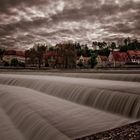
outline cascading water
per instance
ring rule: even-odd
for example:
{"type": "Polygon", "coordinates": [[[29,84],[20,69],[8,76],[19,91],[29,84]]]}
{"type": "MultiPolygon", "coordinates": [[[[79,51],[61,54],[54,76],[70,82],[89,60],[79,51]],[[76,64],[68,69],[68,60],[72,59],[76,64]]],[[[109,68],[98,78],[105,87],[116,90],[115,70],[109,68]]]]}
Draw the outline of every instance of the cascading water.
{"type": "MultiPolygon", "coordinates": [[[[125,81],[140,82],[140,74],[134,74],[135,72],[133,74],[121,73],[113,73],[115,74],[111,73],[105,73],[107,74],[103,73],[47,73],[47,75],[60,76],[71,77],[82,78],[97,79],[105,79],[112,80],[125,81]]],[[[40,73],[40,75],[46,75],[46,73],[40,73]]]]}
{"type": "Polygon", "coordinates": [[[132,118],[139,118],[140,116],[140,99],[139,92],[140,84],[136,82],[126,82],[116,81],[100,80],[86,79],[80,78],[82,79],[64,77],[48,76],[29,76],[17,75],[16,78],[12,75],[2,76],[1,74],[1,79],[0,83],[2,84],[18,86],[34,89],[50,95],[51,95],[68,100],[74,102],[85,105],[103,110],[104,110],[122,115],[132,118]]]}
{"type": "MultiPolygon", "coordinates": [[[[16,139],[43,140],[62,140],[73,139],[103,131],[130,123],[135,121],[140,118],[140,97],[139,93],[140,89],[140,84],[136,82],[129,82],[115,81],[91,79],[77,78],[50,76],[14,75],[4,75],[0,74],[0,113],[7,117],[0,117],[0,122],[4,119],[7,120],[4,125],[8,130],[12,137],[16,139]]],[[[4,129],[0,123],[0,136],[4,129]]],[[[3,134],[3,140],[7,140],[7,135],[3,134]]]]}

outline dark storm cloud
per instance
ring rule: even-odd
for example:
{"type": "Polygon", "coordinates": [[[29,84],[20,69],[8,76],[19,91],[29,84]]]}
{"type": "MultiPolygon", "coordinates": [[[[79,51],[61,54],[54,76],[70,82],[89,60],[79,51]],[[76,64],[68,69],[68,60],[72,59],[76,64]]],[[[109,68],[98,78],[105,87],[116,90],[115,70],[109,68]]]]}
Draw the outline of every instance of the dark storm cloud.
{"type": "Polygon", "coordinates": [[[49,4],[49,0],[0,0],[0,11],[3,12],[7,11],[8,13],[9,9],[10,8],[17,7],[21,5],[29,6],[44,4],[45,1],[45,4],[49,4]]]}
{"type": "Polygon", "coordinates": [[[139,0],[127,0],[123,1],[119,0],[23,0],[0,0],[1,3],[0,8],[0,20],[1,18],[0,27],[0,46],[18,48],[22,48],[30,47],[34,43],[39,41],[48,42],[54,44],[58,42],[70,40],[83,42],[84,43],[88,43],[94,40],[108,40],[112,41],[114,39],[119,40],[124,37],[135,37],[139,38],[140,34],[139,32],[140,30],[140,4],[139,0]]]}

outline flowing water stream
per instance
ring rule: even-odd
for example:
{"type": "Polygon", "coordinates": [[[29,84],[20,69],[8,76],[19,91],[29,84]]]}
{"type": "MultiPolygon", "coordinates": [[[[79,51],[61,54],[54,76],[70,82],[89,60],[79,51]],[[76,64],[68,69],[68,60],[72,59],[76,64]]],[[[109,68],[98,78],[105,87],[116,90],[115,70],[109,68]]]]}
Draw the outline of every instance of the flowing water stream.
{"type": "Polygon", "coordinates": [[[77,78],[58,76],[50,76],[20,75],[14,74],[0,74],[0,137],[3,140],[22,140],[61,140],[74,139],[82,137],[88,135],[93,134],[114,128],[139,120],[140,116],[140,83],[136,82],[118,81],[108,80],[104,80],[81,78],[77,78]]]}

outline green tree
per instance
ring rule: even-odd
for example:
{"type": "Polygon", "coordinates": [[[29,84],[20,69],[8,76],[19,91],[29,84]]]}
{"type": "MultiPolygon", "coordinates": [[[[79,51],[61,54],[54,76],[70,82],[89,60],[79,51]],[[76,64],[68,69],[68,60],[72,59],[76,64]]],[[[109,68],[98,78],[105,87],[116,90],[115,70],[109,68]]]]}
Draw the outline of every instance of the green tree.
{"type": "Polygon", "coordinates": [[[54,51],[56,49],[54,47],[50,47],[49,50],[50,51],[54,51]]]}
{"type": "Polygon", "coordinates": [[[13,58],[11,61],[11,66],[17,67],[19,64],[18,60],[16,59],[18,58],[13,58]]]}
{"type": "Polygon", "coordinates": [[[97,55],[96,53],[92,53],[91,56],[89,63],[91,66],[91,68],[94,68],[97,63],[96,59],[97,55]]]}
{"type": "Polygon", "coordinates": [[[0,59],[2,62],[4,54],[5,53],[5,49],[4,48],[0,48],[0,59]]]}
{"type": "Polygon", "coordinates": [[[140,44],[137,39],[133,39],[135,40],[131,43],[133,43],[133,48],[136,50],[140,50],[140,44]]]}
{"type": "Polygon", "coordinates": [[[119,48],[121,52],[127,52],[128,48],[129,47],[125,45],[123,46],[119,45],[119,48]]]}
{"type": "Polygon", "coordinates": [[[112,50],[116,49],[116,43],[114,42],[112,42],[110,47],[111,47],[112,50]]]}
{"type": "Polygon", "coordinates": [[[107,56],[108,57],[110,53],[110,52],[109,48],[105,48],[103,49],[98,51],[99,56],[100,55],[107,56]]]}
{"type": "Polygon", "coordinates": [[[123,52],[127,52],[129,50],[140,50],[140,44],[138,40],[136,39],[135,39],[131,41],[129,37],[128,39],[125,39],[124,42],[125,45],[120,45],[119,48],[121,49],[119,50],[123,52]]]}
{"type": "Polygon", "coordinates": [[[25,63],[24,62],[20,62],[19,60],[18,65],[21,67],[25,67],[25,63]]]}

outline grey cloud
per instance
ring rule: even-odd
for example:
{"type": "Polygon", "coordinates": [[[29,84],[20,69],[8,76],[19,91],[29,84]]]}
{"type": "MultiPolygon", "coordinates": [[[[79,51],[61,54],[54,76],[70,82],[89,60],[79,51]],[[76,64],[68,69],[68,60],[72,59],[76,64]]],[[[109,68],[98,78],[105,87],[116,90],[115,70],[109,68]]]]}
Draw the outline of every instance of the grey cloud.
{"type": "Polygon", "coordinates": [[[64,41],[71,39],[77,41],[85,42],[89,42],[96,39],[103,40],[108,40],[119,39],[123,37],[130,36],[135,36],[140,37],[140,32],[139,34],[140,26],[139,24],[140,20],[140,2],[132,0],[128,0],[124,1],[119,0],[116,4],[114,0],[108,0],[103,3],[102,0],[23,0],[25,1],[19,0],[0,0],[1,3],[0,8],[0,17],[1,21],[0,26],[0,44],[7,47],[11,46],[16,47],[27,46],[32,44],[37,41],[47,41],[53,44],[57,42],[64,41]],[[8,35],[10,38],[6,39],[8,35]]]}
{"type": "Polygon", "coordinates": [[[3,12],[7,10],[8,12],[8,8],[15,7],[16,7],[23,4],[24,5],[29,6],[41,4],[44,4],[44,1],[47,5],[49,2],[49,0],[23,0],[25,1],[21,0],[0,0],[0,4],[1,2],[0,7],[0,11],[3,12]]]}

